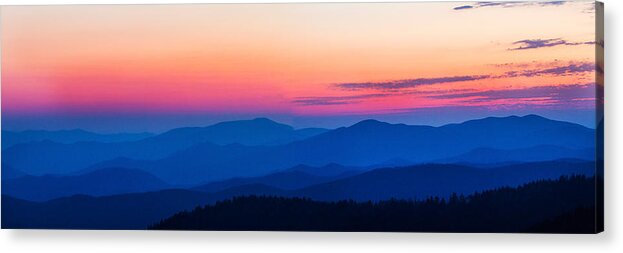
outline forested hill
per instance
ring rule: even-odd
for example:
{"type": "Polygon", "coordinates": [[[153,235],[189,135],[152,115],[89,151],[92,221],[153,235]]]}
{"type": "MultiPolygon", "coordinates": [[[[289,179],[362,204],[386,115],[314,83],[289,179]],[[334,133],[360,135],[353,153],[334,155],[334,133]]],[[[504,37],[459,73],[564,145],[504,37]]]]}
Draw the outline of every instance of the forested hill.
{"type": "MultiPolygon", "coordinates": [[[[377,202],[357,202],[351,201],[321,202],[308,199],[261,196],[238,197],[202,207],[198,207],[189,212],[181,212],[152,226],[151,229],[172,230],[267,230],[290,231],[391,231],[434,232],[522,232],[528,230],[541,232],[576,233],[593,233],[601,231],[595,224],[595,212],[581,215],[574,215],[580,210],[591,210],[595,207],[596,181],[594,177],[573,176],[550,180],[544,180],[526,184],[517,188],[501,188],[471,195],[466,197],[454,195],[448,199],[430,198],[422,201],[400,200],[392,200],[377,202]],[[564,223],[558,222],[562,218],[564,223]]],[[[602,184],[602,180],[597,180],[597,184],[602,184]]]]}

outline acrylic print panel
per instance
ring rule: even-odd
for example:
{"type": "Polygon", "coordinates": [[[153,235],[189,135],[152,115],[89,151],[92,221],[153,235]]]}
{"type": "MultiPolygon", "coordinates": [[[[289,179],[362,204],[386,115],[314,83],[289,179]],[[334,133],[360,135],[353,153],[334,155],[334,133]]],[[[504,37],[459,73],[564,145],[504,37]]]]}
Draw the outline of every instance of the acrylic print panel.
{"type": "Polygon", "coordinates": [[[383,3],[120,5],[2,6],[2,229],[115,229],[439,232],[592,233],[603,231],[603,4],[591,1],[555,1],[547,2],[453,2],[383,3]]]}

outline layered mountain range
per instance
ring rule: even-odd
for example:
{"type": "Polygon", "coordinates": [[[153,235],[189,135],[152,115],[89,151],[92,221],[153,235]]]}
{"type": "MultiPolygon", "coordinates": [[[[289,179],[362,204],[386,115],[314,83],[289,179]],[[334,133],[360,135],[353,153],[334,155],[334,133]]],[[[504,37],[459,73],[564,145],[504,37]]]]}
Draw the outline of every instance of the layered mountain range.
{"type": "Polygon", "coordinates": [[[595,130],[577,124],[551,120],[535,115],[487,118],[438,127],[391,124],[368,119],[350,126],[331,130],[314,128],[298,129],[263,118],[241,121],[226,122],[206,127],[174,129],[165,133],[137,140],[112,142],[84,141],[69,143],[45,140],[17,144],[2,150],[3,165],[26,174],[37,176],[49,174],[80,174],[107,168],[128,168],[141,170],[152,174],[171,185],[190,185],[236,177],[258,176],[300,165],[319,167],[329,164],[337,164],[349,167],[377,168],[389,165],[406,165],[431,162],[479,164],[530,161],[541,161],[565,158],[594,160],[595,130]]]}

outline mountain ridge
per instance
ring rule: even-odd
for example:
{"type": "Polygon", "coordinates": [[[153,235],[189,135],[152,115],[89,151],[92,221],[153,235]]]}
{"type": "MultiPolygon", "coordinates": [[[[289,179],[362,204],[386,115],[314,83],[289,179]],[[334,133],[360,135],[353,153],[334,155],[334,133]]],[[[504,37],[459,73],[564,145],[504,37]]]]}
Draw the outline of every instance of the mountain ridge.
{"type": "Polygon", "coordinates": [[[2,200],[2,208],[3,222],[3,228],[13,227],[28,228],[65,228],[136,229],[141,228],[184,210],[191,210],[196,207],[239,196],[271,196],[308,198],[319,201],[346,200],[350,199],[360,202],[394,199],[422,199],[435,196],[443,198],[451,197],[450,193],[463,194],[492,190],[502,187],[504,189],[526,183],[558,178],[565,175],[591,175],[594,170],[594,163],[581,162],[550,161],[550,162],[519,164],[493,169],[482,169],[457,165],[428,165],[394,168],[383,168],[347,178],[333,181],[343,185],[345,181],[357,181],[368,190],[362,192],[360,187],[350,187],[364,195],[353,195],[340,190],[343,186],[331,186],[337,183],[323,183],[300,190],[285,190],[261,184],[250,184],[237,186],[213,193],[209,193],[180,189],[160,190],[152,192],[126,194],[96,197],[81,195],[60,198],[42,202],[34,202],[17,199],[3,193],[2,200]],[[454,179],[467,181],[472,185],[467,187],[453,187],[427,195],[416,195],[417,187],[427,188],[432,184],[449,186],[448,181],[438,181],[449,173],[458,171],[466,171],[474,174],[480,179],[476,180],[459,173],[454,179]],[[534,176],[526,172],[526,168],[540,169],[551,172],[534,176]],[[490,176],[496,171],[505,174],[505,178],[512,179],[514,183],[508,184],[509,181],[497,181],[500,177],[490,176]],[[409,180],[416,188],[407,186],[405,192],[396,180],[409,180]],[[421,169],[436,172],[436,175],[422,178],[421,169]],[[362,178],[376,180],[375,184],[362,180],[362,178]],[[500,184],[487,184],[493,180],[500,184]],[[413,182],[413,178],[421,178],[413,182]],[[392,180],[387,180],[389,174],[392,180]],[[406,177],[404,172],[411,175],[406,177]]]}
{"type": "Polygon", "coordinates": [[[69,129],[65,130],[30,130],[18,131],[2,130],[2,149],[4,149],[15,145],[24,143],[45,141],[46,140],[55,142],[68,144],[70,143],[94,141],[107,143],[110,142],[115,142],[134,141],[154,136],[154,134],[146,132],[138,133],[117,133],[107,134],[92,132],[81,129],[69,129]]]}
{"type": "MultiPolygon", "coordinates": [[[[116,143],[112,146],[102,146],[96,143],[85,143],[81,146],[47,143],[50,147],[17,150],[12,148],[2,152],[10,166],[30,174],[51,167],[78,171],[85,168],[122,167],[138,168],[158,176],[170,184],[194,184],[203,181],[214,181],[239,176],[260,176],[269,172],[286,169],[300,164],[319,166],[335,163],[350,167],[364,167],[389,161],[409,161],[416,164],[460,155],[476,148],[486,147],[500,149],[518,149],[541,145],[551,145],[575,149],[595,147],[595,131],[577,124],[552,120],[534,115],[520,117],[492,117],[436,127],[386,123],[375,120],[366,120],[350,126],[324,132],[307,138],[278,145],[256,145],[252,146],[237,144],[220,145],[190,137],[173,138],[180,143],[163,145],[156,140],[171,135],[161,135],[143,140],[140,145],[123,145],[116,143]],[[62,156],[67,153],[76,154],[68,163],[62,156]],[[34,160],[31,154],[39,154],[34,160]],[[127,157],[123,161],[118,157],[127,157]]],[[[240,123],[244,125],[258,121],[262,124],[278,124],[277,128],[292,129],[264,118],[240,123]]],[[[254,130],[247,133],[252,136],[260,134],[254,130]]]]}
{"type": "Polygon", "coordinates": [[[2,179],[2,193],[26,200],[35,201],[41,201],[79,194],[83,194],[97,196],[132,193],[133,192],[145,192],[169,188],[170,186],[158,178],[142,170],[123,168],[104,168],[80,175],[71,175],[67,176],[57,175],[31,176],[27,175],[12,179],[2,179]]]}
{"type": "Polygon", "coordinates": [[[251,120],[233,121],[223,122],[204,127],[176,128],[161,134],[135,141],[106,143],[89,141],[72,143],[62,143],[46,140],[28,143],[22,143],[14,145],[2,151],[4,157],[11,166],[29,174],[40,175],[54,173],[66,173],[79,171],[98,162],[123,157],[138,159],[159,159],[201,143],[208,142],[208,139],[215,138],[213,141],[224,145],[238,143],[253,145],[274,145],[319,134],[327,130],[319,128],[294,129],[289,126],[264,118],[258,118],[251,120]],[[76,154],[72,159],[63,159],[64,154],[76,154]],[[225,132],[221,131],[224,126],[233,128],[225,132]],[[40,154],[33,159],[32,154],[40,154]],[[264,130],[258,129],[264,126],[264,130]]]}
{"type": "MultiPolygon", "coordinates": [[[[463,129],[452,126],[433,127],[427,126],[412,126],[401,124],[392,124],[371,120],[326,132],[306,139],[276,146],[221,146],[208,143],[199,144],[160,160],[144,161],[134,159],[124,163],[104,162],[94,167],[128,166],[141,168],[175,184],[195,184],[202,174],[204,181],[217,181],[232,177],[249,176],[259,176],[273,171],[285,169],[301,164],[315,167],[335,163],[350,167],[365,167],[393,160],[410,161],[417,164],[457,156],[477,148],[486,147],[502,149],[519,149],[542,145],[589,148],[594,145],[594,131],[576,124],[569,130],[569,123],[558,124],[555,120],[551,122],[544,118],[537,118],[537,126],[505,128],[497,131],[480,127],[463,129]],[[554,131],[548,136],[539,136],[543,130],[554,131]],[[545,127],[539,127],[538,121],[546,121],[545,127]],[[178,164],[184,164],[181,169],[178,164]]],[[[468,125],[481,122],[498,126],[514,125],[522,117],[512,117],[508,123],[508,118],[488,118],[481,121],[471,121],[468,125]]],[[[534,117],[528,117],[530,124],[534,124],[534,117]]]]}

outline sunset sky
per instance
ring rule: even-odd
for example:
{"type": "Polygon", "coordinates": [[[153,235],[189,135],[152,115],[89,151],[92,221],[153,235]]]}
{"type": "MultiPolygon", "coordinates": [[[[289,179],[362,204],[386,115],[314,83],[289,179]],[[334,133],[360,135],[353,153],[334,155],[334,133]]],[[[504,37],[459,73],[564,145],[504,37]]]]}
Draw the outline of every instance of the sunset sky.
{"type": "Polygon", "coordinates": [[[594,127],[595,93],[595,48],[604,45],[595,41],[595,13],[592,2],[572,2],[557,1],[525,3],[458,2],[434,3],[299,4],[112,5],[76,6],[20,6],[2,7],[2,129],[83,129],[105,132],[128,131],[162,131],[179,126],[200,126],[226,120],[266,117],[298,127],[339,127],[370,118],[396,123],[441,125],[480,117],[535,114],[594,127]]]}

